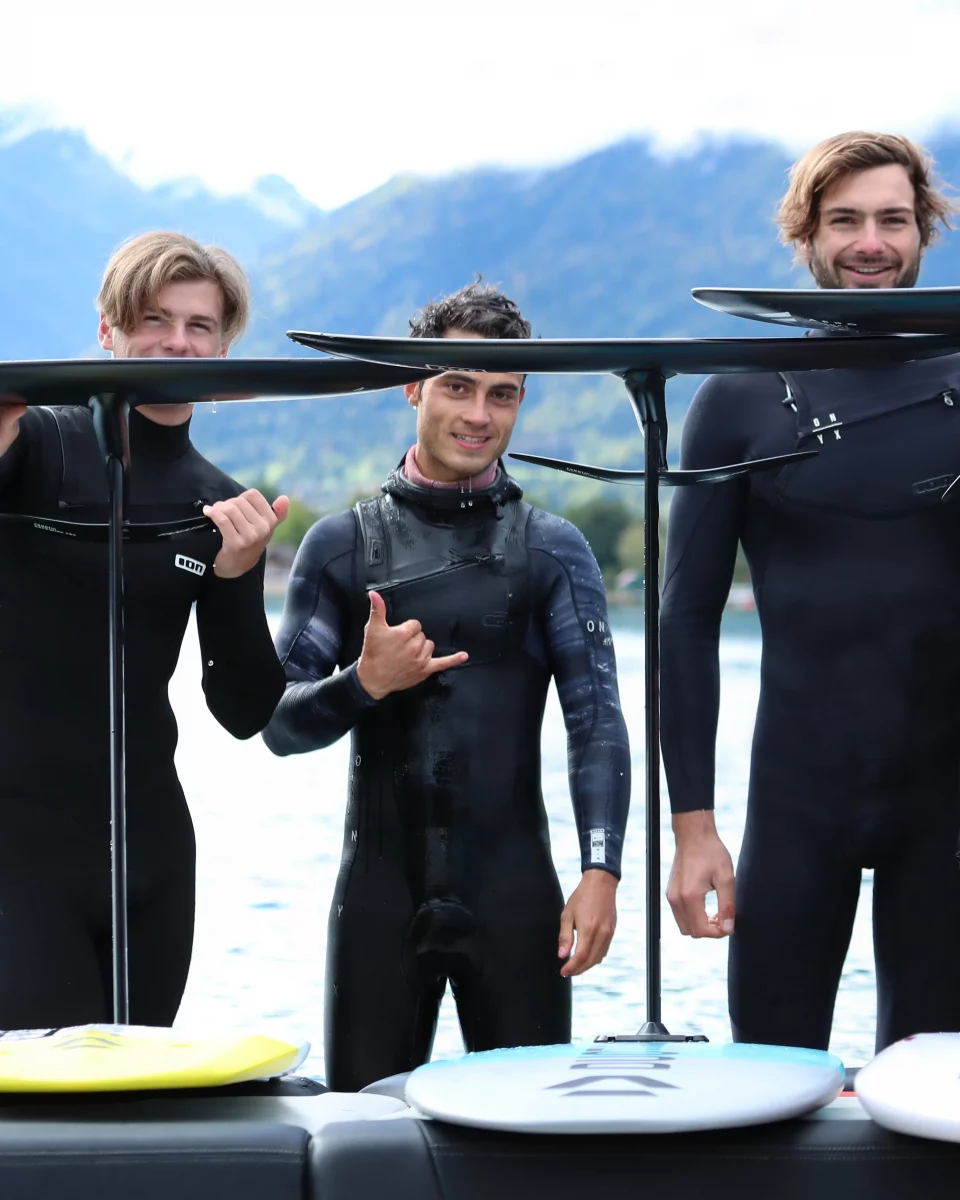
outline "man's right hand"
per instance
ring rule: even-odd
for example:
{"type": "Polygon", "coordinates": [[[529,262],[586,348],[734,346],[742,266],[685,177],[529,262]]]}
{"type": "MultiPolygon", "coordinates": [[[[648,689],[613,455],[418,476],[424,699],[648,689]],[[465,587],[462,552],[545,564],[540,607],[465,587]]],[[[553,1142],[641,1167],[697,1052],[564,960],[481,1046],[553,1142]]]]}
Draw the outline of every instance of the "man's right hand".
{"type": "Polygon", "coordinates": [[[395,626],[387,625],[385,603],[377,591],[370,591],[370,614],[365,628],[363,645],[357,665],[357,677],[361,685],[370,696],[378,700],[391,693],[413,687],[432,675],[465,662],[469,656],[464,651],[434,659],[435,644],[426,638],[418,621],[409,620],[395,626]]]}
{"type": "Polygon", "coordinates": [[[667,890],[667,896],[681,934],[694,937],[722,938],[734,932],[735,906],[735,881],[732,858],[717,833],[712,811],[701,810],[673,815],[673,826],[676,842],[676,850],[667,890]],[[706,895],[712,891],[717,893],[718,911],[713,917],[706,914],[706,895]]]}
{"type": "Polygon", "coordinates": [[[26,411],[26,406],[22,404],[10,404],[0,401],[0,457],[6,452],[16,439],[19,433],[19,423],[26,411]]]}

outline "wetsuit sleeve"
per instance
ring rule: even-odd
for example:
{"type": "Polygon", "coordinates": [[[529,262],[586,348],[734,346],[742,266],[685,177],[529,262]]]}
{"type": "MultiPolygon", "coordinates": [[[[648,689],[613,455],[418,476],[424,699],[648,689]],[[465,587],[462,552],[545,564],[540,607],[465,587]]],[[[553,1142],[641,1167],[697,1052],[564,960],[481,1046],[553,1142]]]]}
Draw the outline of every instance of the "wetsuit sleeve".
{"type": "Polygon", "coordinates": [[[569,785],[580,840],[582,870],[600,868],[620,878],[622,848],[629,805],[631,776],[628,734],[620,706],[614,649],[607,616],[605,592],[598,565],[583,535],[570,522],[534,509],[527,537],[548,662],[556,683],[567,732],[569,785]]]}
{"type": "Polygon", "coordinates": [[[254,568],[237,578],[223,579],[208,571],[208,579],[197,601],[197,624],[202,660],[202,684],[208,708],[220,724],[236,738],[246,739],[259,732],[266,726],[284,691],[284,672],[276,653],[265,614],[263,594],[264,556],[254,568]]]}
{"type": "MultiPolygon", "coordinates": [[[[672,498],[669,516],[660,629],[661,665],[661,744],[672,812],[713,809],[717,726],[720,700],[719,643],[721,619],[732,581],[745,504],[746,484],[742,479],[722,483],[677,488],[672,498]]],[[[744,452],[743,439],[736,433],[735,408],[728,402],[731,382],[713,377],[698,389],[685,420],[681,442],[681,466],[688,470],[740,460],[744,452]]]]}
{"type": "Polygon", "coordinates": [[[311,529],[301,545],[291,573],[277,647],[286,675],[286,691],[263,737],[268,747],[279,756],[328,747],[353,728],[360,716],[378,703],[364,690],[357,679],[355,662],[335,673],[341,657],[350,608],[349,597],[356,555],[357,524],[352,510],[321,520],[311,529]]]}

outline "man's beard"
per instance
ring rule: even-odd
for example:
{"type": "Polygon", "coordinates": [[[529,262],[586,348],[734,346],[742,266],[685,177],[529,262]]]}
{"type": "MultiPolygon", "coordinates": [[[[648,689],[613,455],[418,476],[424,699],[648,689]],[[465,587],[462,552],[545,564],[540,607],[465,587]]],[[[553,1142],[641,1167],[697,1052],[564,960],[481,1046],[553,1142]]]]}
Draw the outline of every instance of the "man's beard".
{"type": "MultiPolygon", "coordinates": [[[[845,287],[868,289],[880,286],[864,282],[860,284],[845,285],[839,273],[817,256],[816,250],[812,248],[809,263],[809,268],[818,288],[841,289],[845,287]]],[[[908,288],[914,286],[919,276],[921,261],[919,253],[914,260],[905,266],[901,263],[900,273],[891,286],[895,288],[908,288]]],[[[846,263],[847,266],[856,265],[869,266],[890,265],[863,260],[857,264],[846,263]]]]}

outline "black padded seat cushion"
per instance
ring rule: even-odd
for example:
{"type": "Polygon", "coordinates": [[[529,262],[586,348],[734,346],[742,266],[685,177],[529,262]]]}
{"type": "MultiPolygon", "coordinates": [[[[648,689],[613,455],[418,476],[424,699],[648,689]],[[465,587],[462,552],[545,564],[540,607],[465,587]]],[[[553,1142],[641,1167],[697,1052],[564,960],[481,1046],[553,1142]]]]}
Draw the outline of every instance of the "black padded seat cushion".
{"type": "Polygon", "coordinates": [[[280,1124],[209,1122],[104,1123],[84,1122],[5,1122],[0,1116],[0,1197],[4,1200],[182,1200],[298,1200],[305,1196],[308,1135],[304,1129],[280,1124]]]}
{"type": "Polygon", "coordinates": [[[869,1196],[871,1200],[956,1200],[960,1195],[960,1145],[894,1134],[865,1119],[795,1121],[717,1132],[664,1135],[513,1135],[456,1127],[442,1122],[410,1120],[351,1122],[327,1126],[316,1134],[311,1145],[312,1196],[317,1200],[519,1200],[581,1200],[593,1194],[609,1200],[803,1200],[832,1195],[869,1196]]]}

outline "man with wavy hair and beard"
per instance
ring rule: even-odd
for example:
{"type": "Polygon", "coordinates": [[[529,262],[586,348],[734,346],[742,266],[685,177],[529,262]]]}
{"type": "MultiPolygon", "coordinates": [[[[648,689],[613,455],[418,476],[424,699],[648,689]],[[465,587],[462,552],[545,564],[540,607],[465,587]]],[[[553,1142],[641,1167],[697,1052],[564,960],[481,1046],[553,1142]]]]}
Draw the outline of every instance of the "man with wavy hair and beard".
{"type": "MultiPolygon", "coordinates": [[[[679,489],[670,513],[662,617],[662,741],[677,846],[667,894],[681,932],[694,937],[730,937],[729,1006],[736,1040],[826,1048],[864,870],[874,868],[873,921],[878,997],[877,1049],[916,1031],[960,1029],[960,958],[953,947],[960,922],[960,877],[955,856],[960,810],[960,507],[941,502],[960,465],[960,355],[884,369],[713,377],[696,394],[684,426],[681,458],[684,468],[755,458],[812,446],[816,458],[707,489],[679,489]],[[719,698],[718,637],[739,543],[749,564],[764,641],[744,837],[736,873],[714,823],[714,766],[719,698]],[[708,917],[704,897],[716,891],[717,913],[708,917]]],[[[822,288],[909,288],[918,278],[924,251],[954,208],[931,180],[932,160],[901,136],[853,132],[823,141],[796,162],[778,214],[782,237],[822,288]]]]}

